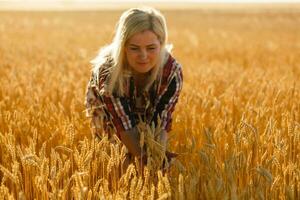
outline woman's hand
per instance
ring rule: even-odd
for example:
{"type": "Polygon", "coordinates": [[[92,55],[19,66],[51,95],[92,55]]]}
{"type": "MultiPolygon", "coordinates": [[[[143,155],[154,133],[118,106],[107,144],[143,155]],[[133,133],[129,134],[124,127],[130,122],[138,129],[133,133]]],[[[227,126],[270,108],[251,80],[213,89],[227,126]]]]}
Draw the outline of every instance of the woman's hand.
{"type": "Polygon", "coordinates": [[[127,131],[124,131],[120,132],[121,141],[123,142],[123,143],[127,148],[131,154],[137,157],[143,157],[145,154],[144,150],[143,152],[140,146],[140,135],[139,135],[137,127],[135,127],[127,131]]]}

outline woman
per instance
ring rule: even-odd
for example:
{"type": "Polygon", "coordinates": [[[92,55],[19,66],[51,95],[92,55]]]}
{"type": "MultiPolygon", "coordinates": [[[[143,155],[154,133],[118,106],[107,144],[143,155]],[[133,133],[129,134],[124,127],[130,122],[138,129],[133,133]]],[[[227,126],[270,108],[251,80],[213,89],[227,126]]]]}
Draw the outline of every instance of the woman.
{"type": "MultiPolygon", "coordinates": [[[[167,30],[165,20],[162,14],[158,11],[152,8],[134,8],[126,11],[122,14],[117,25],[116,32],[112,43],[101,49],[99,54],[92,62],[93,65],[92,74],[87,90],[86,99],[87,115],[92,118],[92,124],[97,136],[101,137],[103,129],[108,136],[115,133],[128,149],[131,155],[141,158],[145,158],[145,154],[140,145],[138,123],[144,123],[161,128],[160,138],[164,147],[166,146],[167,138],[167,134],[171,129],[172,115],[182,87],[182,71],[181,67],[171,55],[169,46],[166,44],[167,40],[167,30]]],[[[166,155],[169,159],[175,155],[167,152],[166,155]]]]}

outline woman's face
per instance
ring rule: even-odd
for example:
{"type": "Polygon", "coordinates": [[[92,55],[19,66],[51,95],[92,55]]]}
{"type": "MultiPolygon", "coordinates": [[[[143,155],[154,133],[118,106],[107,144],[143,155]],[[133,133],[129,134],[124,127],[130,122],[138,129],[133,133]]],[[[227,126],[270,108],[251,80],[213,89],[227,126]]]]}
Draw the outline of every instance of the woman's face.
{"type": "Polygon", "coordinates": [[[140,73],[146,73],[150,71],[156,64],[158,61],[159,56],[161,47],[160,43],[156,34],[149,30],[148,30],[134,34],[132,37],[130,37],[126,43],[125,48],[126,57],[129,65],[135,72],[140,73]]]}

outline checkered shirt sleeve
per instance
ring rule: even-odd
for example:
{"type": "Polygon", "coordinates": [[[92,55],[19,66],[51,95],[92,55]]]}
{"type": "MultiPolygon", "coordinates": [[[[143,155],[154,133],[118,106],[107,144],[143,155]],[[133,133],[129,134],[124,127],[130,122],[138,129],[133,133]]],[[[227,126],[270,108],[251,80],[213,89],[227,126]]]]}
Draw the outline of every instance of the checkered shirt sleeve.
{"type": "Polygon", "coordinates": [[[105,90],[105,83],[107,78],[107,74],[102,74],[98,72],[96,73],[93,72],[89,83],[87,88],[86,97],[85,103],[87,111],[87,116],[92,118],[91,122],[96,131],[102,128],[106,129],[109,126],[113,125],[112,127],[114,128],[118,136],[121,131],[125,131],[129,130],[134,127],[136,123],[127,98],[123,97],[118,97],[108,94],[105,90]]]}

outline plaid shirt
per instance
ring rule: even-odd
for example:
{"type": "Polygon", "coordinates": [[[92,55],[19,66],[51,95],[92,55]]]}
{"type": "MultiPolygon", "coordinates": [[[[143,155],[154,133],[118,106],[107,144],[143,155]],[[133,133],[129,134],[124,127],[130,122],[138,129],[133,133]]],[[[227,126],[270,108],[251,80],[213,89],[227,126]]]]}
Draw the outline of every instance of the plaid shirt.
{"type": "Polygon", "coordinates": [[[134,83],[132,75],[127,77],[125,83],[125,96],[109,95],[106,91],[107,82],[110,72],[111,65],[108,63],[101,65],[98,72],[93,72],[87,88],[85,103],[87,110],[87,116],[92,118],[91,122],[98,135],[100,131],[104,129],[106,133],[111,133],[111,129],[115,130],[118,136],[120,132],[129,130],[137,125],[140,119],[149,124],[160,125],[162,129],[168,132],[171,130],[172,119],[172,115],[182,87],[183,79],[181,66],[170,54],[169,57],[163,68],[160,78],[154,82],[148,92],[144,92],[141,97],[144,101],[144,108],[137,108],[137,89],[134,83]]]}

